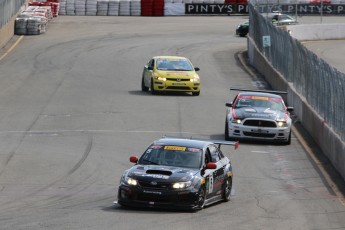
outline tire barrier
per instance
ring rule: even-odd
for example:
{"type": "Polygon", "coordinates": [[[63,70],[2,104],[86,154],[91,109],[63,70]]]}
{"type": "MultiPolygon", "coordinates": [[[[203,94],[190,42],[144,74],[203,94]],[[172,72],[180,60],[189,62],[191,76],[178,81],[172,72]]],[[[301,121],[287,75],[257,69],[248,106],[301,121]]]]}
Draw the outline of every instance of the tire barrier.
{"type": "Polygon", "coordinates": [[[42,33],[45,33],[49,22],[53,17],[57,17],[58,15],[77,16],[159,16],[179,16],[186,15],[186,4],[225,4],[229,2],[242,2],[248,0],[31,0],[27,9],[18,15],[15,21],[15,25],[14,34],[19,35],[38,35],[42,33]]]}
{"type": "Polygon", "coordinates": [[[186,4],[240,4],[247,4],[247,0],[33,0],[32,4],[43,5],[45,4],[54,7],[53,11],[60,15],[77,16],[171,16],[186,15],[186,4]]]}
{"type": "Polygon", "coordinates": [[[14,33],[17,35],[39,35],[46,32],[46,29],[49,21],[53,19],[52,7],[44,5],[40,6],[39,6],[35,3],[34,5],[30,5],[27,9],[18,15],[15,21],[15,28],[14,33]]]}

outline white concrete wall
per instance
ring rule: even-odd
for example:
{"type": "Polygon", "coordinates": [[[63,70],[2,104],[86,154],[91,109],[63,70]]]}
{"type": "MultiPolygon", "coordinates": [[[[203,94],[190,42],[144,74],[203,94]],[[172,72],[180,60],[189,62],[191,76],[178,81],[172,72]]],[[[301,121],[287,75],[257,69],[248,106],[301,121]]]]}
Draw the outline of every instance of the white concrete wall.
{"type": "Polygon", "coordinates": [[[290,31],[290,35],[295,38],[299,40],[305,41],[308,40],[325,40],[344,39],[345,37],[345,24],[337,24],[334,23],[330,24],[309,24],[293,25],[285,26],[286,31],[290,31]]]}

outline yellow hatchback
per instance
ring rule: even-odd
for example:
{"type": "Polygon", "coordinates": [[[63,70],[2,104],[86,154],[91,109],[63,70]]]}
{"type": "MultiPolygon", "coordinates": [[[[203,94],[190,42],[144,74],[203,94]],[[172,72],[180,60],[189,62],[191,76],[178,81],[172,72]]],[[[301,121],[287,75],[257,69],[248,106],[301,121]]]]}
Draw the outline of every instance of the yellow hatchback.
{"type": "Polygon", "coordinates": [[[198,67],[194,67],[190,60],[188,58],[176,56],[155,56],[145,65],[142,76],[142,84],[141,82],[142,91],[149,91],[149,88],[152,94],[155,94],[159,92],[169,91],[180,92],[191,92],[193,96],[198,96],[200,93],[200,80],[199,76],[196,72],[200,70],[198,67]]]}

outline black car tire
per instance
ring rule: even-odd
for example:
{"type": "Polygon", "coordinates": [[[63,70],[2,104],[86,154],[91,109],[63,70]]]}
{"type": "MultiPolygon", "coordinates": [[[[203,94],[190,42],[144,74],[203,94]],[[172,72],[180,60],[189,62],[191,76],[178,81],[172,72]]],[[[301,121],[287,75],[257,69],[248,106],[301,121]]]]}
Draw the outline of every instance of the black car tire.
{"type": "Polygon", "coordinates": [[[225,180],[224,187],[223,195],[223,199],[226,203],[227,202],[230,200],[232,187],[232,179],[231,177],[227,177],[225,180]]]}
{"type": "Polygon", "coordinates": [[[291,131],[290,131],[288,139],[285,143],[285,145],[290,145],[291,143],[291,131]]]}
{"type": "Polygon", "coordinates": [[[142,79],[141,88],[143,92],[147,92],[149,89],[149,87],[146,87],[144,81],[144,75],[143,73],[142,79]]]}
{"type": "Polygon", "coordinates": [[[225,125],[225,130],[224,134],[225,136],[225,140],[230,141],[231,141],[231,138],[229,137],[228,122],[226,118],[225,125]]]}
{"type": "Polygon", "coordinates": [[[154,86],[153,79],[151,79],[151,94],[154,95],[158,93],[154,90],[154,88],[153,84],[154,86]]]}
{"type": "Polygon", "coordinates": [[[197,208],[200,210],[204,208],[206,200],[206,191],[205,187],[201,187],[199,191],[199,193],[196,203],[197,201],[197,208]]]}
{"type": "Polygon", "coordinates": [[[200,95],[200,91],[196,92],[192,92],[192,95],[195,96],[199,96],[200,95]]]}

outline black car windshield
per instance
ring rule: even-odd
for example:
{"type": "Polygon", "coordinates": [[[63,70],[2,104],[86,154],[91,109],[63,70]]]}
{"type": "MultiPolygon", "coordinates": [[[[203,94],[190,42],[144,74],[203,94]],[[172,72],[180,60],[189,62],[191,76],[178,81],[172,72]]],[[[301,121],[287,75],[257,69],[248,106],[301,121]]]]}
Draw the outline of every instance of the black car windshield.
{"type": "Polygon", "coordinates": [[[181,167],[194,168],[200,168],[201,164],[202,154],[202,150],[198,148],[193,148],[182,146],[155,145],[151,145],[145,152],[139,160],[138,164],[151,165],[161,165],[181,167]]]}
{"type": "Polygon", "coordinates": [[[185,59],[158,59],[156,63],[157,65],[157,69],[159,70],[178,71],[192,71],[193,69],[193,67],[189,61],[185,59]]]}

